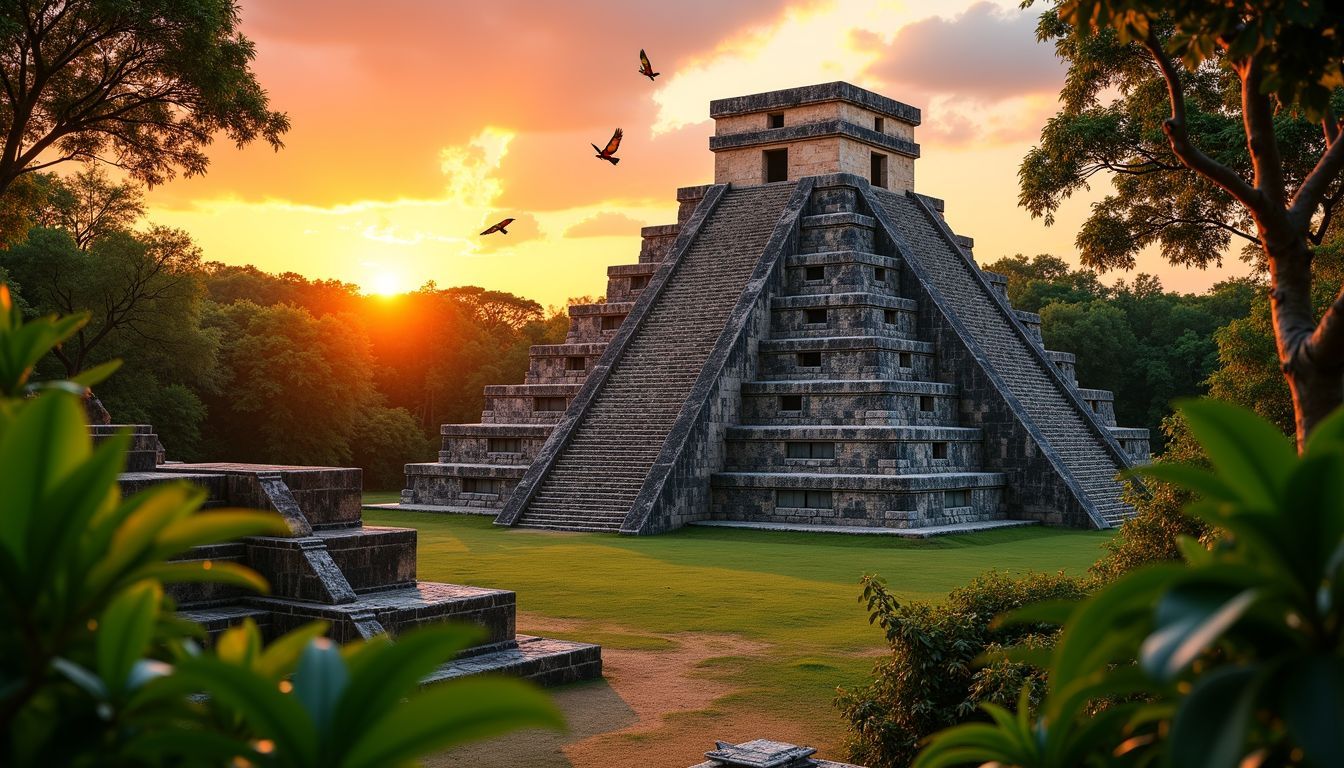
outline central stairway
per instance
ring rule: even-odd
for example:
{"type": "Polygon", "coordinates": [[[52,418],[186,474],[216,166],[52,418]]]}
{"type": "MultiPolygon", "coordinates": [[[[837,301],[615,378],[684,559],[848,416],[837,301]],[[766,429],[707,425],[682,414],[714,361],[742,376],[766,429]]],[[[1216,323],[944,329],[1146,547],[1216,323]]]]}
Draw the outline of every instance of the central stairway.
{"type": "Polygon", "coordinates": [[[728,190],[707,217],[620,356],[516,522],[522,527],[593,531],[619,531],[707,359],[760,258],[794,188],[790,183],[728,190]]]}

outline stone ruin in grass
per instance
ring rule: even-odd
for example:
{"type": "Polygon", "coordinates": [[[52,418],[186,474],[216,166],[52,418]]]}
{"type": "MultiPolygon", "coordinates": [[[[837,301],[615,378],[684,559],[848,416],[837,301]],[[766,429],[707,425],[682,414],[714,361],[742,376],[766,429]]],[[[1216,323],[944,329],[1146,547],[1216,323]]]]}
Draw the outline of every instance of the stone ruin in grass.
{"type": "Polygon", "coordinates": [[[515,631],[517,600],[513,591],[417,580],[417,532],[413,529],[364,525],[362,518],[362,471],[357,468],[286,466],[227,463],[162,463],[153,429],[147,425],[91,425],[95,441],[104,439],[118,429],[132,430],[126,472],[118,476],[122,492],[127,495],[164,482],[185,481],[204,488],[209,496],[202,513],[223,506],[276,510],[286,521],[291,535],[249,537],[237,542],[195,548],[183,558],[237,562],[258,571],[271,585],[271,594],[259,595],[227,585],[203,583],[167,585],[182,616],[202,624],[211,637],[246,618],[254,619],[269,639],[316,619],[330,623],[329,636],[341,642],[369,638],[385,632],[394,636],[422,624],[451,621],[478,624],[487,636],[481,643],[437,670],[426,682],[485,672],[510,673],[548,686],[601,676],[600,648],[596,645],[518,635],[515,631]]]}
{"type": "Polygon", "coordinates": [[[1026,522],[1101,528],[1114,526],[1131,514],[1115,475],[1148,457],[1148,431],[1115,426],[1112,392],[1078,386],[1073,354],[1043,348],[1039,316],[1010,307],[1003,277],[977,268],[970,238],[953,233],[943,216],[944,203],[913,191],[920,110],[846,83],[838,82],[713,101],[715,185],[678,189],[678,223],[644,228],[639,263],[609,267],[606,303],[570,307],[571,328],[565,344],[534,346],[525,383],[487,387],[481,424],[444,424],[438,462],[407,465],[402,507],[495,515],[499,525],[646,534],[697,522],[768,524],[823,530],[899,530],[916,535],[1026,522]]]}

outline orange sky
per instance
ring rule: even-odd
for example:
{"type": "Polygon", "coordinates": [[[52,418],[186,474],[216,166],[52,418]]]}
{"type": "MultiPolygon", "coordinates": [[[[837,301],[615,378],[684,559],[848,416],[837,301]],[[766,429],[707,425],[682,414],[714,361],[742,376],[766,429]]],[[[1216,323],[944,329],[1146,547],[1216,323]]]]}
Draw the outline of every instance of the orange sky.
{"type": "MultiPolygon", "coordinates": [[[[473,284],[513,292],[548,304],[605,292],[605,266],[637,261],[639,226],[675,220],[675,188],[712,181],[710,99],[840,79],[872,89],[923,109],[916,189],[947,200],[947,216],[955,231],[974,237],[982,264],[1006,254],[1050,252],[1073,259],[1072,240],[1090,200],[1072,200],[1049,229],[1017,207],[1016,167],[1054,107],[1063,71],[1049,47],[1034,42],[1034,13],[1009,2],[873,2],[869,0],[678,0],[674,2],[385,0],[241,0],[245,32],[259,48],[255,68],[273,103],[293,120],[284,151],[217,144],[206,176],[176,180],[149,192],[150,220],[190,230],[210,259],[354,282],[371,291],[412,289],[430,279],[442,286],[473,284]],[[588,143],[602,144],[617,125],[627,133],[618,168],[593,159],[588,143]],[[505,215],[519,218],[507,237],[479,238],[476,232],[505,215]],[[636,74],[638,49],[646,48],[662,75],[654,84],[636,74]]],[[[1203,271],[1172,268],[1152,253],[1139,266],[1160,275],[1169,288],[1197,291],[1246,268],[1234,259],[1228,269],[1203,271]]]]}

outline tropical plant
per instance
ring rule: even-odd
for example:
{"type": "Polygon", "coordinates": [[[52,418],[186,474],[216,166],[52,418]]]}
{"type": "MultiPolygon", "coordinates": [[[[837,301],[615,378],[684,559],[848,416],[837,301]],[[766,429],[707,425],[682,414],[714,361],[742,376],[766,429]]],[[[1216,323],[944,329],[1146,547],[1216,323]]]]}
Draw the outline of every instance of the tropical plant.
{"type": "Polygon", "coordinates": [[[986,763],[1033,768],[1091,765],[1287,765],[1332,766],[1344,764],[1344,734],[1339,727],[1344,688],[1344,410],[1319,424],[1300,456],[1276,427],[1244,409],[1211,400],[1185,402],[1179,409],[1208,458],[1210,469],[1164,462],[1141,470],[1144,474],[1182,486],[1197,495],[1184,511],[1217,532],[1212,548],[1186,537],[1179,543],[1186,562],[1153,564],[1132,571],[1081,602],[1045,602],[1010,613],[1006,623],[1054,621],[1064,628],[1049,656],[1034,650],[1018,654],[1048,669],[1048,688],[1035,716],[1025,704],[1026,690],[1015,714],[1002,707],[985,707],[993,722],[959,725],[936,736],[914,764],[920,768],[986,763]]]}
{"type": "Polygon", "coordinates": [[[247,623],[223,633],[209,652],[200,650],[203,629],[176,616],[164,584],[211,580],[263,592],[267,585],[255,572],[232,563],[176,558],[194,547],[256,534],[287,535],[288,527],[274,514],[242,510],[199,510],[205,493],[184,483],[161,484],[123,500],[116,485],[130,437],[121,433],[93,447],[79,399],[84,390],[112,372],[115,362],[87,370],[71,381],[29,382],[34,364],[83,325],[86,316],[25,321],[0,283],[0,694],[0,765],[194,765],[361,766],[401,764],[433,748],[523,725],[556,726],[561,718],[541,693],[518,681],[469,679],[415,692],[424,675],[468,645],[475,630],[445,626],[408,633],[393,643],[385,637],[339,649],[323,637],[322,623],[302,627],[265,646],[255,625],[247,623]]]}

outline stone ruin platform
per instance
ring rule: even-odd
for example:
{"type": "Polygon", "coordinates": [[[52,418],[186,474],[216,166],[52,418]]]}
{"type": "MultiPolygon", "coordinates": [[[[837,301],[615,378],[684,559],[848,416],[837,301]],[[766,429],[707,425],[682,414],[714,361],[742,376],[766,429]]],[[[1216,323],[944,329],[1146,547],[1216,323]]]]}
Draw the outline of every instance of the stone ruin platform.
{"type": "MultiPolygon", "coordinates": [[[[474,624],[483,630],[481,641],[429,676],[425,683],[479,673],[503,673],[552,686],[601,676],[601,649],[597,645],[516,635],[517,595],[511,591],[417,580],[417,532],[413,529],[363,525],[361,510],[362,474],[360,469],[235,463],[149,464],[149,446],[159,444],[149,425],[132,425],[134,470],[120,475],[119,485],[126,496],[165,482],[183,481],[207,489],[208,499],[201,514],[220,507],[245,507],[277,511],[290,527],[290,536],[251,536],[240,541],[196,548],[179,559],[235,562],[254,569],[270,582],[272,593],[262,596],[222,584],[177,584],[166,587],[184,617],[202,624],[211,639],[230,626],[251,617],[269,639],[314,620],[327,621],[331,638],[344,643],[386,633],[395,636],[421,625],[446,621],[474,624]]],[[[95,441],[107,438],[116,428],[93,427],[95,441]]]]}

